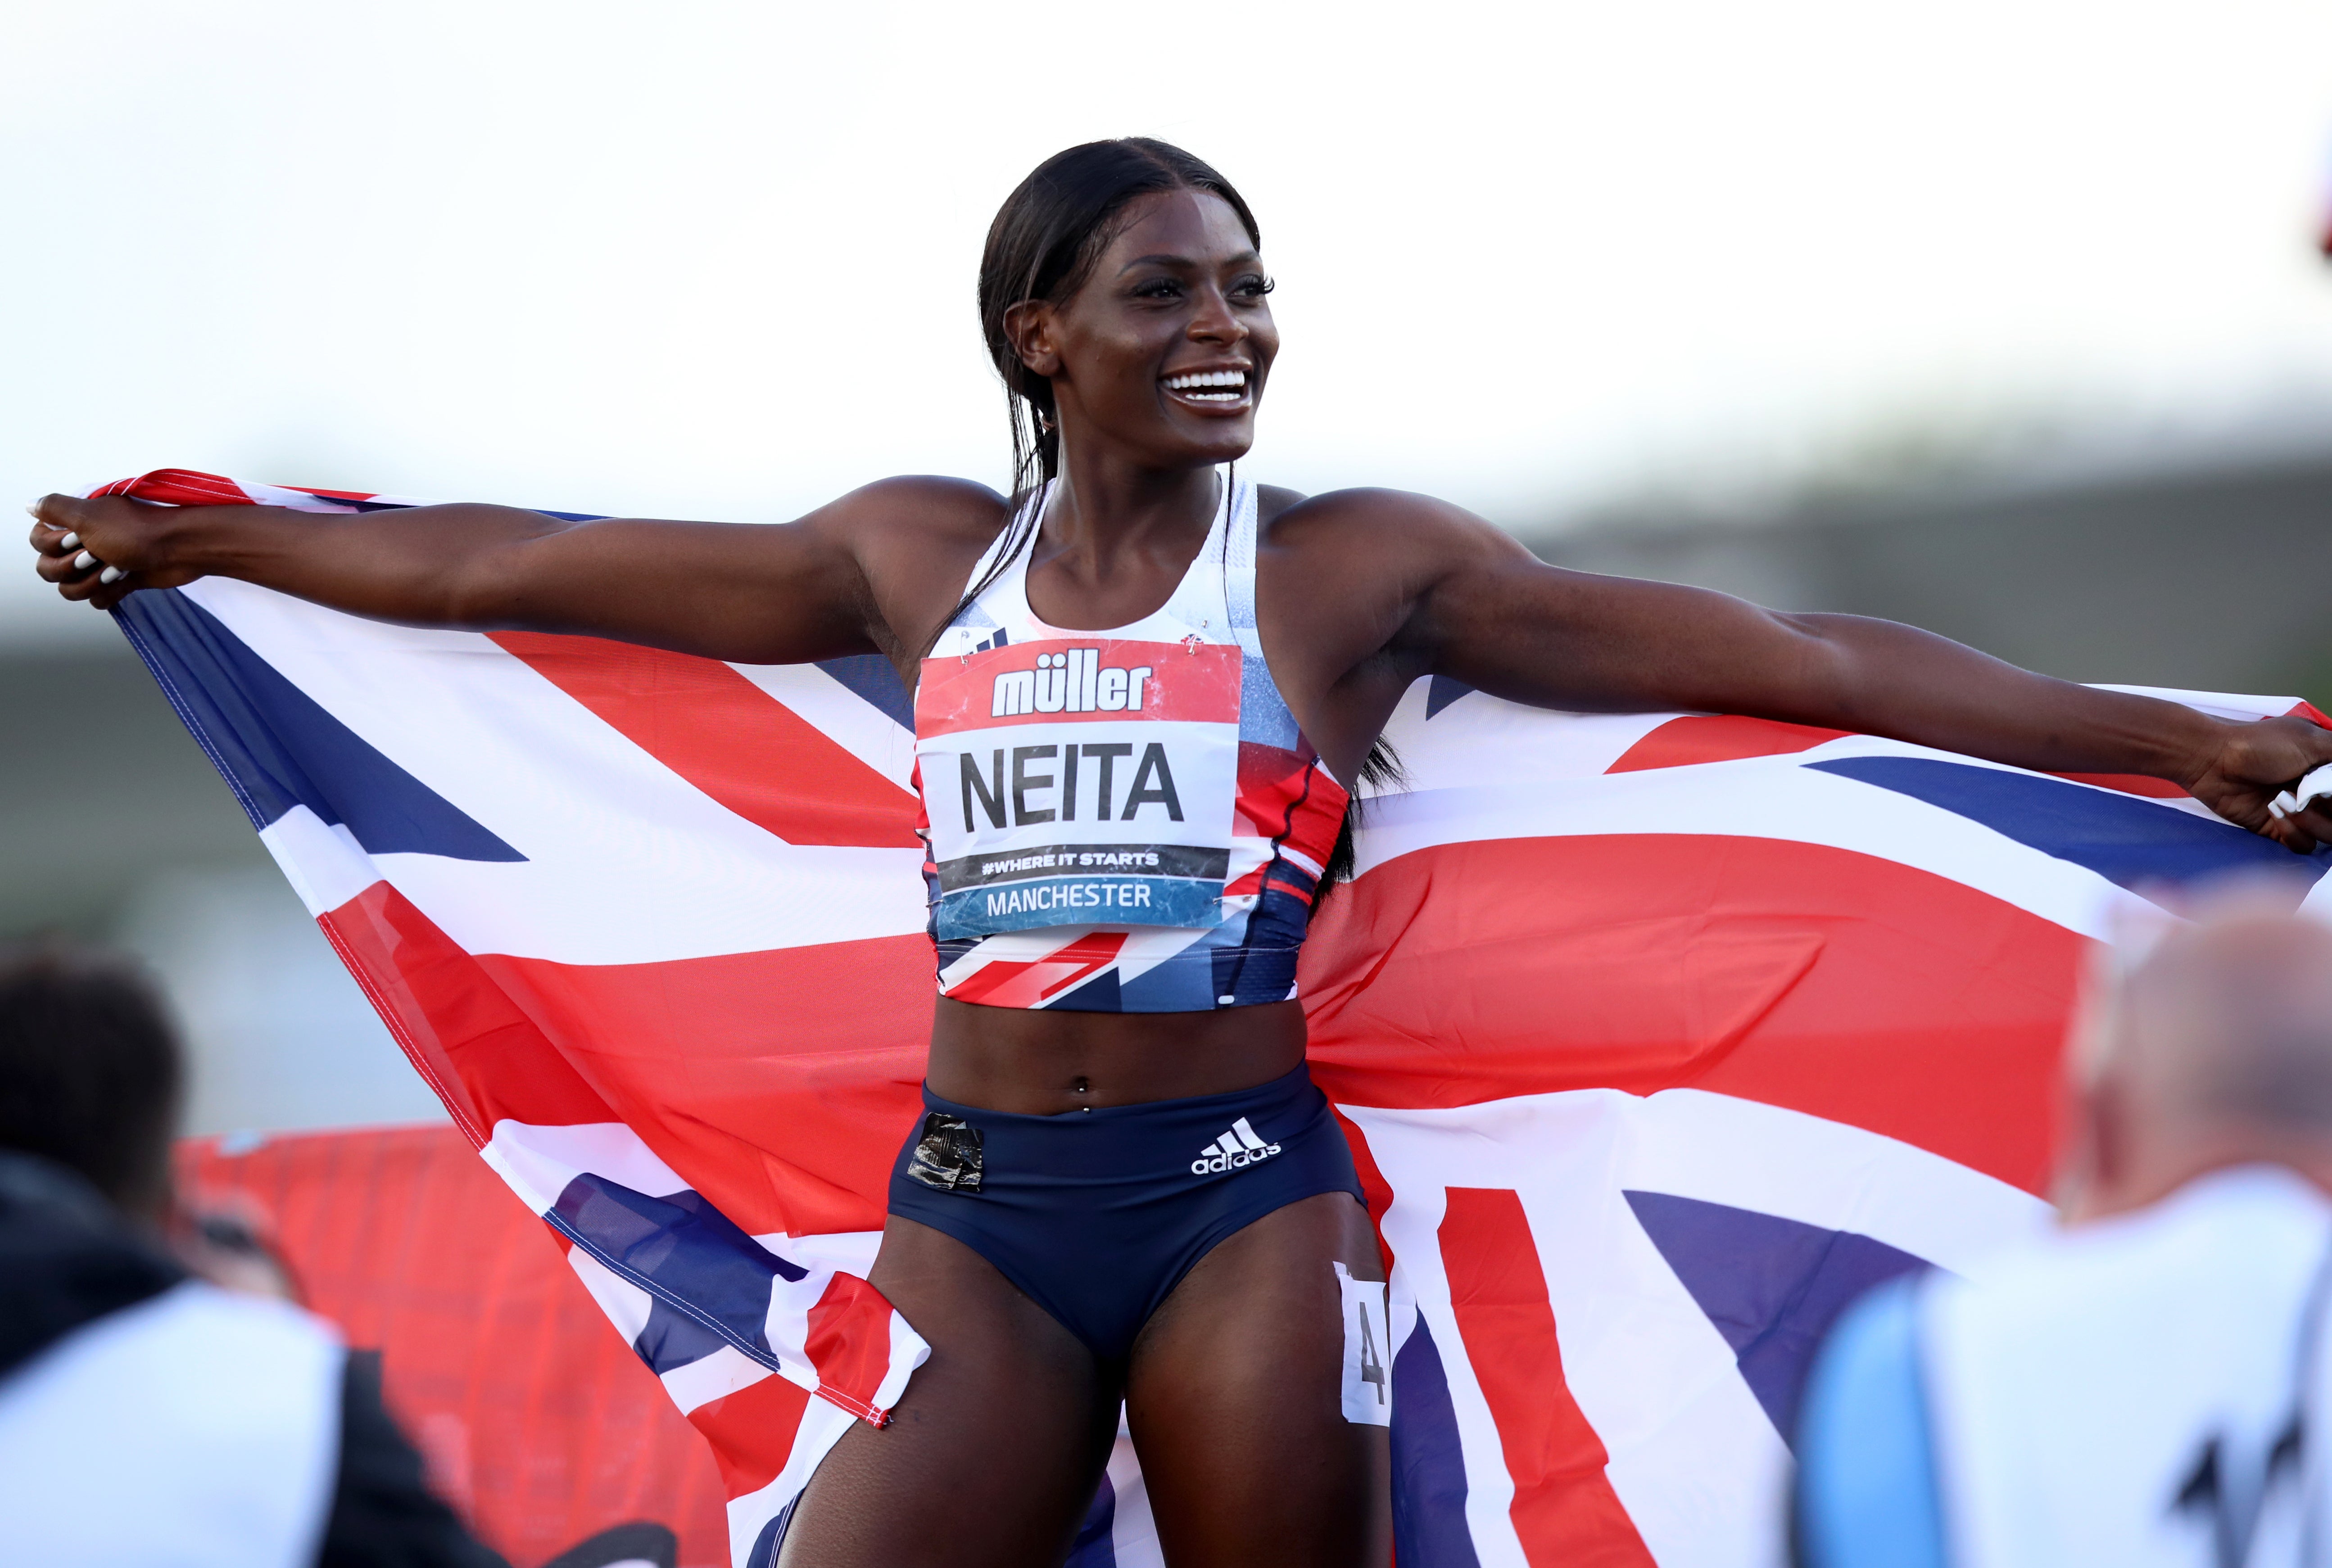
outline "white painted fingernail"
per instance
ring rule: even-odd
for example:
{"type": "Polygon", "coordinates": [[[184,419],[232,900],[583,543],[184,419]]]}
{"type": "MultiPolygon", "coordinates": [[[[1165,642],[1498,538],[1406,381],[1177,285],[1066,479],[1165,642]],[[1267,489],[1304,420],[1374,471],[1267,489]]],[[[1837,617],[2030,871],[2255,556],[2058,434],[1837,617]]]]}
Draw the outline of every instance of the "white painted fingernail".
{"type": "Polygon", "coordinates": [[[100,582],[107,586],[125,578],[129,574],[121,569],[108,566],[100,575],[100,582]]]}
{"type": "Polygon", "coordinates": [[[90,551],[83,550],[74,559],[72,564],[76,569],[85,569],[99,563],[97,559],[90,551]]]}
{"type": "Polygon", "coordinates": [[[59,550],[77,550],[81,542],[77,532],[68,532],[59,540],[58,547],[59,550]]]}

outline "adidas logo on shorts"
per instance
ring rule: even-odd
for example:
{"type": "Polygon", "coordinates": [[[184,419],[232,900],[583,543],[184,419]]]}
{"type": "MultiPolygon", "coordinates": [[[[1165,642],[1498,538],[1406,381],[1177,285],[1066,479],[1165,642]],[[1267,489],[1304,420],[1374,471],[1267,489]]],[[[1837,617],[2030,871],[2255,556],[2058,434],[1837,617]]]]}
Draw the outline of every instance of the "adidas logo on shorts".
{"type": "Polygon", "coordinates": [[[1190,1166],[1192,1174],[1221,1173],[1256,1163],[1283,1152],[1281,1143],[1266,1143],[1258,1136],[1246,1117],[1239,1117],[1230,1129],[1207,1146],[1190,1166]]]}

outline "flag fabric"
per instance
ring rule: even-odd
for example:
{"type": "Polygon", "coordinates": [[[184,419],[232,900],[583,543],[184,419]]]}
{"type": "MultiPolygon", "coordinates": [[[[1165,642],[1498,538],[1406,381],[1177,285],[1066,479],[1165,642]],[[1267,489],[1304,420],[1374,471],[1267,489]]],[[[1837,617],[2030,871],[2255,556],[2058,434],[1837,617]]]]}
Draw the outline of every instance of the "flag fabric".
{"type": "MultiPolygon", "coordinates": [[[[1300,972],[1313,1069],[1349,1135],[1391,1266],[1394,1524],[1402,1568],[1565,1563],[1735,1565],[1774,1562],[1798,1386],[1818,1335],[1861,1287],[1927,1265],[1980,1277],[1988,1254],[2040,1226],[2059,1052],[2086,952],[2129,903],[2241,868],[2284,871],[2310,903],[2332,854],[2297,857],[2148,778],[2056,778],[1869,737],[1717,714],[1577,715],[1520,708],[1435,676],[1413,686],[1387,727],[1405,776],[1365,802],[1355,874],[1317,913],[1300,972]]],[[[768,1563],[810,1470],[853,1420],[884,1420],[927,1348],[867,1283],[892,1158],[913,1121],[934,986],[915,824],[910,697],[879,657],[750,667],[571,636],[423,630],[364,621],[228,579],[133,594],[115,615],[359,983],[486,1162],[556,1234],[574,1271],[717,1453],[740,1568],[768,1563]]],[[[1131,1443],[1122,1437],[1071,1559],[1079,1568],[1161,1563],[1131,1443]]],[[[173,504],[262,502],[326,513],[414,504],[364,493],[277,489],[165,469],[100,491],[173,504]]],[[[2315,711],[2290,700],[2162,693],[2234,719],[2315,711]]]]}

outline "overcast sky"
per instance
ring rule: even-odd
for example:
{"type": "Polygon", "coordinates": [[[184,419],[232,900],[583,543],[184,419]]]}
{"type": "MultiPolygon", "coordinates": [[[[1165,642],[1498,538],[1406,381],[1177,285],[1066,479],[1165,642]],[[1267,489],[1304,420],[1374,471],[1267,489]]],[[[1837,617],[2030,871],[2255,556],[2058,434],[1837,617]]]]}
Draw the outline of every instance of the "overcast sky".
{"type": "MultiPolygon", "coordinates": [[[[656,514],[778,520],[883,473],[935,470],[1002,481],[1006,429],[971,307],[979,244],[994,207],[1031,164],[1064,145],[1110,134],[1152,133],[1206,156],[1244,189],[1262,222],[1285,345],[1263,417],[1258,472],[1305,489],[1383,483],[1435,491],[1511,522],[1697,467],[1780,462],[1888,419],[2063,406],[2205,415],[2281,387],[2332,385],[2332,274],[2311,253],[2332,167],[2332,6],[2230,0],[2023,0],[1230,6],[498,3],[357,5],[0,0],[0,164],[10,240],[0,259],[0,493],[36,494],[169,464],[285,483],[656,514]]],[[[0,577],[0,641],[54,624],[20,568],[0,577]]]]}

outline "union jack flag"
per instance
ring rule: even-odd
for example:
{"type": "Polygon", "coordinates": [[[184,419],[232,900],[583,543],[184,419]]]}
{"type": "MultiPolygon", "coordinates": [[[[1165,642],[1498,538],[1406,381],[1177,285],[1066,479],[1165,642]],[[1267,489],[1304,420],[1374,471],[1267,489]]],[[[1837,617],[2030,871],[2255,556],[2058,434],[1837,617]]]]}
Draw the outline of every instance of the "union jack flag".
{"type": "MultiPolygon", "coordinates": [[[[1404,1568],[1593,1563],[1732,1565],[1773,1562],[1799,1382],[1820,1333],[1859,1289],[1925,1265],[1980,1276],[1988,1253],[2040,1225],[2059,1052],[2087,949],[2133,900],[2246,866],[2285,871],[2311,903],[2332,852],[2297,858],[2152,779],[2046,776],[1890,741],[1725,715],[1574,715],[1515,707],[1437,676],[1411,688],[1388,727],[1407,777],[1365,803],[1355,876],[1318,912],[1300,973],[1314,1069],[1348,1133],[1391,1263],[1396,1553],[1404,1568]]],[[[910,698],[881,658],[749,667],[583,637],[392,627],[215,578],[129,598],[115,616],[355,977],[483,1157],[556,1233],[575,1272],[717,1453],[739,1568],[767,1563],[809,1472],[852,1420],[884,1420],[928,1347],[867,1283],[893,1154],[913,1119],[934,985],[914,814],[910,698]]],[[[1071,1559],[1080,1567],[1161,1563],[1131,1445],[1122,1439],[1071,1559]]],[[[96,491],[170,504],[264,503],[330,513],[415,504],[373,494],[275,488],[167,469],[96,491]]],[[[2315,711],[2293,700],[2160,693],[2234,719],[2315,711]]]]}

